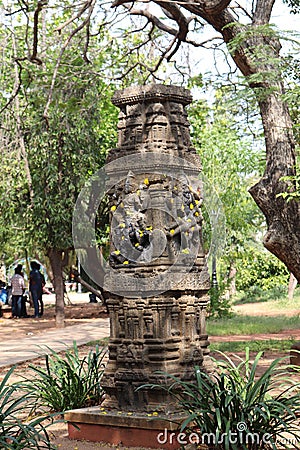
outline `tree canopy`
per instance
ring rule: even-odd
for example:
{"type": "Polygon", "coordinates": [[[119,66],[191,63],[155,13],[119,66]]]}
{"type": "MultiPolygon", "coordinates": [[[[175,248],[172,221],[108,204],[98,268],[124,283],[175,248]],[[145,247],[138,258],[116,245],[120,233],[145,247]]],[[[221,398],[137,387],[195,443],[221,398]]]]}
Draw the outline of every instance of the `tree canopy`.
{"type": "MultiPolygon", "coordinates": [[[[236,112],[259,111],[265,144],[265,157],[254,150],[257,141],[243,145],[239,142],[241,134],[234,126],[234,115],[227,111],[224,102],[221,111],[214,111],[212,124],[207,124],[207,106],[196,102],[191,111],[193,133],[197,137],[207,173],[213,177],[212,170],[226,171],[226,178],[218,180],[229,217],[228,226],[236,239],[239,227],[245,229],[255,216],[245,188],[253,181],[250,193],[264,215],[268,229],[263,244],[275,255],[300,279],[300,257],[299,204],[297,194],[296,145],[300,133],[295,125],[299,119],[298,107],[292,106],[299,103],[299,72],[295,55],[280,55],[281,41],[287,36],[271,25],[275,0],[258,0],[241,5],[229,0],[168,1],[154,0],[147,2],[120,0],[109,2],[89,0],[74,4],[68,0],[11,0],[0,2],[2,22],[0,30],[2,67],[1,72],[1,128],[2,170],[0,188],[1,199],[0,240],[4,243],[14,235],[16,247],[24,245],[43,248],[48,255],[55,255],[61,273],[63,258],[72,246],[70,229],[72,207],[86,177],[103,163],[107,149],[114,145],[116,126],[116,110],[110,103],[110,96],[115,88],[162,79],[169,83],[175,73],[177,82],[191,83],[187,47],[193,48],[193,62],[200,58],[199,48],[206,48],[209,52],[221,51],[239,69],[240,79],[233,69],[221,83],[233,86],[243,97],[243,103],[236,112]],[[259,178],[256,170],[258,156],[266,162],[259,178]],[[240,197],[242,185],[246,195],[240,197]],[[246,221],[240,220],[242,210],[246,221]],[[207,38],[206,29],[212,30],[207,38]]],[[[286,0],[292,14],[299,13],[299,1],[286,0]]]]}

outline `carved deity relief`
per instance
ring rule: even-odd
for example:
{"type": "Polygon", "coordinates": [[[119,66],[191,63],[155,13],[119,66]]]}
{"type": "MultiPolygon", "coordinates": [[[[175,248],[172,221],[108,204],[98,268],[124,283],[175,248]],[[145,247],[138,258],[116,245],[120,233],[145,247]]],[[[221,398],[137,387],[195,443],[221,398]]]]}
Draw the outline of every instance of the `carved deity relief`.
{"type": "MultiPolygon", "coordinates": [[[[180,252],[188,255],[198,241],[202,231],[202,219],[201,206],[203,201],[199,187],[195,189],[186,175],[182,174],[175,179],[170,178],[162,180],[158,189],[156,179],[155,186],[159,194],[162,210],[165,211],[163,220],[153,225],[151,216],[148,212],[153,206],[153,185],[147,176],[139,183],[133,172],[129,170],[122,190],[118,185],[111,197],[111,207],[112,217],[111,224],[113,249],[110,255],[110,263],[112,267],[120,265],[125,266],[135,264],[150,263],[153,257],[153,229],[155,225],[163,230],[166,238],[169,242],[167,255],[171,260],[180,252]]],[[[155,205],[154,211],[158,209],[155,205]]]]}
{"type": "Polygon", "coordinates": [[[147,192],[148,186],[148,180],[145,178],[138,188],[135,176],[130,170],[127,175],[124,185],[124,189],[120,196],[116,190],[113,196],[111,209],[112,213],[111,227],[112,231],[112,245],[115,249],[110,253],[110,263],[113,267],[118,264],[128,265],[137,262],[146,262],[151,260],[151,244],[150,239],[152,227],[147,225],[146,213],[149,203],[149,197],[147,192]]]}

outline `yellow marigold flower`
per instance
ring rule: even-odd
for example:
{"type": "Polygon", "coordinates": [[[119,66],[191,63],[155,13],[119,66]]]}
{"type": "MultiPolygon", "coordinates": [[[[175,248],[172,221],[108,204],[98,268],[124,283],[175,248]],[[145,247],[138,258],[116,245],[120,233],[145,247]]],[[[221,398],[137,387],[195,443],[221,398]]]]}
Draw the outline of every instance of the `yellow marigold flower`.
{"type": "Polygon", "coordinates": [[[117,207],[115,206],[117,205],[114,205],[111,207],[111,211],[115,211],[117,207]]]}
{"type": "Polygon", "coordinates": [[[124,265],[128,265],[129,263],[128,259],[127,261],[126,259],[123,263],[124,265]]]}
{"type": "Polygon", "coordinates": [[[174,228],[173,230],[172,228],[170,231],[171,234],[174,234],[175,232],[174,228]]]}
{"type": "Polygon", "coordinates": [[[125,228],[126,227],[125,223],[120,223],[119,226],[121,228],[125,228]]]}
{"type": "Polygon", "coordinates": [[[182,250],[182,253],[187,254],[191,253],[190,252],[188,248],[186,248],[182,250]]]}
{"type": "Polygon", "coordinates": [[[116,250],[113,252],[115,255],[119,255],[120,254],[120,250],[116,250]]]}
{"type": "Polygon", "coordinates": [[[149,179],[147,178],[144,179],[144,184],[147,185],[149,185],[149,179]]]}
{"type": "Polygon", "coordinates": [[[189,203],[191,204],[189,206],[191,210],[195,208],[194,207],[193,203],[189,203]]]}
{"type": "Polygon", "coordinates": [[[195,214],[195,216],[199,216],[199,212],[196,211],[195,214]]]}

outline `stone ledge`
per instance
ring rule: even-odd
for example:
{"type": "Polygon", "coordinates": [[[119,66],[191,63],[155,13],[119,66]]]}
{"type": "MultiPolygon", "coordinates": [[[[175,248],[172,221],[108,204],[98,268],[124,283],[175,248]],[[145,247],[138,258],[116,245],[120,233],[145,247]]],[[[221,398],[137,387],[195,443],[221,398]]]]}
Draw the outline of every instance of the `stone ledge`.
{"type": "Polygon", "coordinates": [[[178,430],[178,424],[184,420],[185,416],[179,413],[169,415],[153,413],[146,413],[109,410],[100,406],[96,406],[92,407],[67,411],[64,416],[67,422],[97,424],[102,424],[121,427],[134,427],[146,429],[154,429],[154,430],[166,428],[169,430],[178,430]]]}
{"type": "Polygon", "coordinates": [[[88,408],[74,410],[66,412],[64,417],[68,424],[68,433],[70,439],[88,440],[95,442],[105,442],[109,444],[116,445],[122,444],[123,446],[134,447],[142,447],[159,449],[174,450],[179,449],[180,445],[175,437],[181,432],[177,429],[184,419],[186,417],[182,414],[159,415],[155,416],[156,413],[143,413],[120,411],[111,411],[97,406],[88,408]],[[161,440],[158,439],[161,435],[161,440]]]}

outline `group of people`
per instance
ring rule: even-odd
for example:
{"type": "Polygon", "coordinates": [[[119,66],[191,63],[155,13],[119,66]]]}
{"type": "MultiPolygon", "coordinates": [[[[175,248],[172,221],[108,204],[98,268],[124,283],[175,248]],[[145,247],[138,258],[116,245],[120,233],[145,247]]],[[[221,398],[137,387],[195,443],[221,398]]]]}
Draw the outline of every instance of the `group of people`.
{"type": "MultiPolygon", "coordinates": [[[[12,302],[12,317],[15,318],[28,317],[26,309],[25,283],[24,279],[24,275],[21,264],[18,264],[15,269],[15,272],[10,282],[11,286],[12,302]]],[[[30,264],[31,268],[29,276],[29,291],[34,309],[34,317],[37,318],[42,317],[44,311],[44,307],[42,298],[45,281],[44,275],[40,271],[40,264],[33,260],[30,264]]]]}

